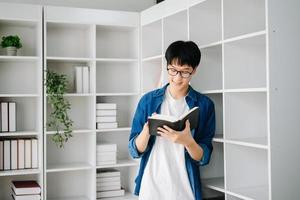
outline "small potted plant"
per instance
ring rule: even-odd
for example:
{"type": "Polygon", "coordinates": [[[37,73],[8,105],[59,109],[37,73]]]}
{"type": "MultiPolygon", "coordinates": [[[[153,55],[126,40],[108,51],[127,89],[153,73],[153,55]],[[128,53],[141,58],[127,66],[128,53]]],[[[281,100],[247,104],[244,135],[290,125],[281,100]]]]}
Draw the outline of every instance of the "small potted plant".
{"type": "Polygon", "coordinates": [[[3,36],[2,39],[1,45],[2,47],[7,49],[7,55],[10,56],[16,56],[17,54],[17,49],[21,48],[22,46],[20,39],[17,35],[10,35],[8,36],[3,36]]]}

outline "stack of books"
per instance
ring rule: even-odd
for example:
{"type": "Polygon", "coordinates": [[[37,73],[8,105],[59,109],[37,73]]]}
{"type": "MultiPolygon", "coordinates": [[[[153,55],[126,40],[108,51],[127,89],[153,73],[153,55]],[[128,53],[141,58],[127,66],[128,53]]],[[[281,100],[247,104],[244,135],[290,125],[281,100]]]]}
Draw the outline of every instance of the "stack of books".
{"type": "Polygon", "coordinates": [[[120,171],[113,169],[103,169],[97,171],[97,198],[108,198],[113,197],[124,196],[125,195],[125,191],[121,186],[121,176],[120,171]]]}
{"type": "Polygon", "coordinates": [[[14,102],[0,102],[1,106],[0,107],[0,132],[15,132],[16,130],[16,103],[14,102]]]}
{"type": "Polygon", "coordinates": [[[0,140],[0,171],[3,170],[12,170],[25,169],[38,168],[38,140],[35,138],[27,138],[23,139],[8,139],[0,140]]]}
{"type": "Polygon", "coordinates": [[[12,198],[15,200],[40,200],[41,198],[40,193],[41,195],[41,189],[39,185],[36,181],[32,180],[28,181],[12,181],[12,184],[11,188],[13,193],[12,194],[12,198]]]}
{"type": "Polygon", "coordinates": [[[97,148],[97,153],[96,151],[97,159],[97,165],[101,165],[116,164],[117,162],[117,145],[115,144],[98,144],[96,148],[97,148]]]}
{"type": "Polygon", "coordinates": [[[117,116],[116,104],[112,103],[97,103],[96,106],[96,125],[97,129],[118,128],[117,118],[116,116],[117,116]]]}
{"type": "Polygon", "coordinates": [[[89,74],[89,67],[87,66],[76,66],[75,69],[75,83],[76,93],[89,93],[89,81],[90,83],[89,74]]]}

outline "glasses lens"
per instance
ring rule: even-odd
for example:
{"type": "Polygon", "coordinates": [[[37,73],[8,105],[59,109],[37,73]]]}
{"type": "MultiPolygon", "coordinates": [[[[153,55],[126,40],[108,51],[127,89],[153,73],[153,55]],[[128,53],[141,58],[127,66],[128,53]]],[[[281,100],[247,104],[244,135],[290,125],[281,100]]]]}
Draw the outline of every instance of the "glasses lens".
{"type": "Polygon", "coordinates": [[[177,71],[177,70],[170,68],[172,69],[168,69],[168,73],[173,76],[176,76],[178,72],[177,71]]]}

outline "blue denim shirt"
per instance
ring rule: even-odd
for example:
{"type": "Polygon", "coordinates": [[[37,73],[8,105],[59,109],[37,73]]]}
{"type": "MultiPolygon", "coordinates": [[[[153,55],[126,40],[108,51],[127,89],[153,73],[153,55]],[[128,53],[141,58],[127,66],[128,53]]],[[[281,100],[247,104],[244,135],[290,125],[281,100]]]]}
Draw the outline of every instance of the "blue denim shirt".
{"type": "MultiPolygon", "coordinates": [[[[191,131],[192,135],[195,140],[202,148],[204,153],[202,159],[198,161],[193,159],[189,154],[185,148],[185,163],[189,180],[194,196],[195,200],[201,200],[202,198],[199,166],[207,165],[209,162],[213,148],[212,143],[212,139],[215,133],[215,111],[213,102],[206,96],[196,91],[189,85],[189,90],[185,99],[190,109],[196,106],[200,107],[200,119],[198,127],[191,131]]],[[[135,195],[139,195],[140,188],[143,175],[146,166],[153,146],[155,142],[156,136],[151,135],[146,150],[142,153],[138,152],[135,142],[136,137],[140,134],[147,119],[151,114],[155,112],[159,114],[162,102],[163,102],[165,91],[168,85],[167,83],[164,87],[157,89],[146,94],[141,98],[138,104],[134,115],[130,137],[128,146],[130,155],[134,158],[141,158],[138,174],[135,180],[136,185],[134,192],[135,195]]]]}

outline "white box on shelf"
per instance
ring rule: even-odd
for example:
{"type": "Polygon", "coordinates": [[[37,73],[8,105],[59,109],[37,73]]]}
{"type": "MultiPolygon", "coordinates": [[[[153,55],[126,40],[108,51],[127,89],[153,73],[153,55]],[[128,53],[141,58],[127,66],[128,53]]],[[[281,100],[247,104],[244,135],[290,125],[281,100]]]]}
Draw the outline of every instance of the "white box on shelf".
{"type": "Polygon", "coordinates": [[[104,144],[97,144],[96,148],[97,152],[106,152],[115,151],[116,153],[117,149],[117,144],[111,144],[108,143],[104,144]]]}
{"type": "Polygon", "coordinates": [[[118,179],[121,177],[116,177],[118,178],[112,179],[114,180],[110,179],[107,181],[102,181],[100,180],[98,181],[99,178],[97,178],[97,186],[101,187],[116,186],[121,187],[121,179],[118,179]]]}
{"type": "Polygon", "coordinates": [[[16,130],[16,102],[9,102],[8,105],[8,109],[9,121],[8,119],[9,125],[9,132],[15,132],[16,130]]]}
{"type": "Polygon", "coordinates": [[[98,186],[97,184],[97,192],[107,191],[116,190],[120,190],[121,189],[121,185],[119,185],[113,186],[115,185],[109,186],[98,186]]]}
{"type": "Polygon", "coordinates": [[[120,176],[121,174],[119,170],[113,169],[100,169],[102,170],[98,170],[97,173],[97,178],[109,177],[120,176]]]}
{"type": "Polygon", "coordinates": [[[97,160],[96,165],[100,166],[105,165],[112,165],[117,164],[117,161],[116,160],[113,160],[109,161],[98,161],[97,160]]]}
{"type": "Polygon", "coordinates": [[[97,159],[97,162],[102,162],[111,161],[115,161],[115,163],[117,159],[117,155],[116,152],[110,152],[98,153],[97,151],[97,157],[96,155],[97,159]]]}
{"type": "Polygon", "coordinates": [[[97,192],[97,198],[111,197],[124,196],[125,194],[125,190],[123,189],[119,190],[108,191],[102,192],[97,192]]]}

